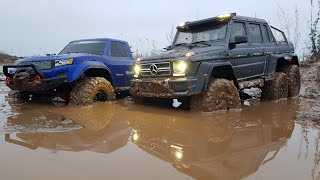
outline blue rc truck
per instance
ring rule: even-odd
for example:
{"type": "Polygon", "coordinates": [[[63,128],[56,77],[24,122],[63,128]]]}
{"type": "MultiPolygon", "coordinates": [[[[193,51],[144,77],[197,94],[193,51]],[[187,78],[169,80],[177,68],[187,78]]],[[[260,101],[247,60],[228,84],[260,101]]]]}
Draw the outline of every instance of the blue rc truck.
{"type": "Polygon", "coordinates": [[[3,66],[3,71],[6,77],[6,84],[10,89],[18,92],[20,98],[25,99],[39,95],[53,96],[60,97],[66,101],[76,105],[88,105],[99,102],[111,101],[115,99],[115,92],[129,90],[130,81],[133,77],[132,68],[134,61],[130,48],[127,42],[113,39],[89,39],[87,40],[79,40],[70,42],[58,55],[50,55],[38,57],[33,57],[17,60],[14,65],[3,66]]]}

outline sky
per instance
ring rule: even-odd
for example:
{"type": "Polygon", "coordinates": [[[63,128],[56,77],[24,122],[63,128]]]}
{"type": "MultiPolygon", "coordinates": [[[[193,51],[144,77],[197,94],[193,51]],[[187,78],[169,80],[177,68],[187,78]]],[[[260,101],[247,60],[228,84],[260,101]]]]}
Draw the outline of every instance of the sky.
{"type": "Polygon", "coordinates": [[[263,18],[274,25],[283,28],[283,23],[284,19],[279,18],[279,7],[283,8],[286,14],[291,18],[294,16],[294,11],[296,4],[299,10],[299,31],[302,35],[302,42],[306,41],[309,13],[309,1],[305,0],[230,0],[223,1],[211,0],[198,0],[194,1],[188,0],[163,0],[159,1],[145,0],[118,0],[114,1],[100,0],[7,0],[0,0],[0,50],[12,55],[23,56],[43,55],[49,53],[59,53],[68,42],[78,39],[99,38],[114,38],[128,41],[132,47],[132,51],[143,53],[147,52],[154,48],[161,49],[169,45],[168,36],[177,25],[182,22],[212,17],[229,12],[235,12],[239,15],[263,18]]]}

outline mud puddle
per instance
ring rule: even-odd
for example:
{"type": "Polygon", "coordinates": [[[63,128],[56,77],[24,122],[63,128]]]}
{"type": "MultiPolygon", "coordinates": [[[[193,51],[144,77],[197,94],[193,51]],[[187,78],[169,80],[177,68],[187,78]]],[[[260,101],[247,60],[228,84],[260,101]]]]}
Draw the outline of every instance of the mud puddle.
{"type": "Polygon", "coordinates": [[[320,126],[315,120],[319,115],[319,102],[300,98],[264,103],[254,101],[250,102],[251,107],[243,105],[242,110],[235,111],[208,113],[193,113],[173,108],[162,108],[155,106],[149,106],[135,105],[128,99],[85,107],[58,107],[48,104],[42,104],[30,102],[18,103],[9,103],[4,101],[4,96],[0,95],[0,102],[6,106],[1,108],[0,162],[0,178],[5,179],[122,179],[248,179],[305,179],[319,178],[319,154],[320,126]]]}
{"type": "MultiPolygon", "coordinates": [[[[166,106],[136,105],[128,98],[116,102],[106,103],[85,107],[75,107],[55,106],[49,103],[37,102],[22,102],[5,100],[8,90],[1,81],[0,88],[4,89],[0,95],[0,162],[0,179],[12,180],[19,179],[33,180],[38,179],[78,179],[177,179],[320,179],[320,156],[319,152],[320,132],[320,101],[316,98],[312,98],[308,96],[271,102],[260,102],[254,99],[246,101],[240,110],[209,113],[195,113],[180,109],[173,108],[170,104],[166,106]]],[[[315,85],[307,83],[303,86],[316,89],[315,85]]],[[[249,92],[256,93],[255,89],[249,92]]]]}

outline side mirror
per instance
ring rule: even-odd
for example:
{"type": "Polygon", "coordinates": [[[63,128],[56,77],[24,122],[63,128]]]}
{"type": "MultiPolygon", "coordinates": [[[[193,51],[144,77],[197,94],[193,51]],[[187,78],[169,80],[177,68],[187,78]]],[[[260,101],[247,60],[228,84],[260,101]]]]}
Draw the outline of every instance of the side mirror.
{"type": "Polygon", "coordinates": [[[168,46],[162,49],[165,51],[171,50],[172,46],[170,46],[172,45],[168,46]]]}
{"type": "Polygon", "coordinates": [[[238,35],[234,37],[235,38],[230,39],[230,44],[239,44],[248,43],[248,37],[246,36],[238,35]]]}

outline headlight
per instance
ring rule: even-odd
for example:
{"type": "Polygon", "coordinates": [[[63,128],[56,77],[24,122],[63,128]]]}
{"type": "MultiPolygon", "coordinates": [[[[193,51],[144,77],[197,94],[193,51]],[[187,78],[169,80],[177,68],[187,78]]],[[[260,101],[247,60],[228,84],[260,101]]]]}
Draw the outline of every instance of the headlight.
{"type": "Polygon", "coordinates": [[[136,64],[135,66],[134,64],[134,77],[138,77],[140,73],[141,69],[140,65],[136,64]]]}
{"type": "Polygon", "coordinates": [[[175,158],[176,156],[177,160],[181,160],[183,157],[183,152],[181,150],[177,150],[175,153],[175,158]]]}
{"type": "Polygon", "coordinates": [[[179,161],[181,161],[182,160],[184,155],[183,154],[183,149],[180,147],[173,145],[171,145],[172,151],[170,151],[174,153],[174,155],[175,159],[179,161]]]}
{"type": "Polygon", "coordinates": [[[173,68],[174,72],[173,76],[185,76],[185,74],[187,70],[188,66],[187,62],[183,61],[177,61],[173,63],[173,68]]]}
{"type": "Polygon", "coordinates": [[[16,60],[15,62],[14,60],[14,65],[19,65],[20,61],[21,60],[16,60]]]}
{"type": "Polygon", "coordinates": [[[66,60],[55,60],[55,65],[56,67],[60,66],[69,65],[73,64],[73,59],[70,59],[66,60]]]}
{"type": "Polygon", "coordinates": [[[139,137],[139,135],[137,131],[138,130],[133,130],[132,138],[134,142],[135,140],[135,142],[138,141],[139,137]]]}
{"type": "Polygon", "coordinates": [[[136,133],[134,133],[133,136],[133,140],[136,141],[139,139],[139,135],[136,133]]]}

